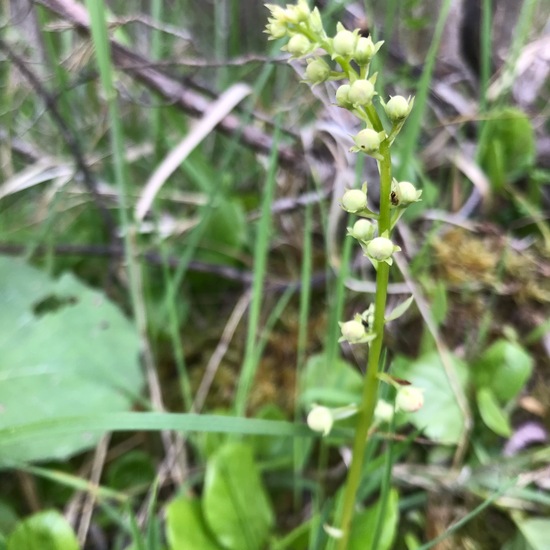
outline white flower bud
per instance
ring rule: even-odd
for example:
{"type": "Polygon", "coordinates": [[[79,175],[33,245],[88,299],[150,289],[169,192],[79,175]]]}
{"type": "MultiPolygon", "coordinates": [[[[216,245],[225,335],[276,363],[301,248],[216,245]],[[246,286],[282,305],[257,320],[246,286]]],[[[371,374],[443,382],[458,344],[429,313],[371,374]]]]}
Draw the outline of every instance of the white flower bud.
{"type": "Polygon", "coordinates": [[[296,57],[300,57],[310,52],[312,48],[311,42],[304,36],[300,34],[295,34],[297,35],[292,36],[287,45],[286,49],[292,56],[296,57]]]}
{"type": "Polygon", "coordinates": [[[401,121],[405,119],[409,114],[413,105],[403,96],[398,95],[392,97],[384,106],[386,114],[392,123],[396,123],[401,121]]]}
{"type": "Polygon", "coordinates": [[[323,82],[327,80],[331,74],[331,70],[328,64],[321,58],[316,59],[308,60],[308,64],[305,73],[306,78],[310,83],[314,84],[318,84],[323,82]]]}
{"type": "Polygon", "coordinates": [[[333,48],[335,53],[344,57],[350,57],[353,55],[357,41],[357,37],[355,33],[345,29],[342,29],[334,36],[333,41],[333,48]]]}
{"type": "Polygon", "coordinates": [[[382,399],[377,402],[374,412],[374,418],[380,422],[384,422],[388,423],[392,420],[394,413],[394,407],[389,403],[382,399]]]}
{"type": "Polygon", "coordinates": [[[413,184],[407,181],[397,182],[395,179],[392,183],[392,188],[390,196],[391,205],[395,207],[398,206],[405,207],[412,203],[420,201],[422,191],[415,188],[413,184]]]}
{"type": "Polygon", "coordinates": [[[374,85],[368,80],[356,80],[350,87],[348,96],[349,102],[355,105],[366,106],[370,104],[375,94],[374,85]]]}
{"type": "Polygon", "coordinates": [[[391,258],[395,248],[391,240],[385,237],[377,237],[368,243],[366,249],[369,256],[373,259],[379,261],[385,261],[391,258]]]}
{"type": "Polygon", "coordinates": [[[350,321],[339,323],[343,339],[347,341],[351,344],[357,343],[361,343],[366,333],[365,328],[361,322],[361,321],[355,319],[350,321]]]}
{"type": "Polygon", "coordinates": [[[299,0],[296,6],[293,7],[297,21],[300,22],[306,21],[309,17],[311,13],[308,5],[307,0],[299,0]]]}
{"type": "Polygon", "coordinates": [[[401,386],[397,392],[396,401],[396,408],[401,411],[408,412],[416,412],[423,406],[424,402],[423,390],[420,388],[408,385],[410,386],[401,386]]]}
{"type": "Polygon", "coordinates": [[[341,205],[343,209],[350,213],[355,213],[360,211],[367,207],[367,196],[365,191],[357,189],[353,189],[351,190],[347,190],[343,196],[341,205]]]}
{"type": "Polygon", "coordinates": [[[357,147],[361,150],[368,154],[374,153],[378,151],[381,142],[379,134],[375,130],[367,128],[367,129],[362,130],[354,137],[354,141],[357,147]]]}
{"type": "Polygon", "coordinates": [[[373,238],[375,229],[375,226],[369,221],[365,219],[360,219],[355,222],[349,234],[358,240],[367,241],[373,238]]]}
{"type": "Polygon", "coordinates": [[[321,432],[325,436],[329,434],[332,428],[334,421],[332,411],[328,407],[320,406],[314,406],[307,416],[307,423],[310,429],[316,432],[321,432]]]}

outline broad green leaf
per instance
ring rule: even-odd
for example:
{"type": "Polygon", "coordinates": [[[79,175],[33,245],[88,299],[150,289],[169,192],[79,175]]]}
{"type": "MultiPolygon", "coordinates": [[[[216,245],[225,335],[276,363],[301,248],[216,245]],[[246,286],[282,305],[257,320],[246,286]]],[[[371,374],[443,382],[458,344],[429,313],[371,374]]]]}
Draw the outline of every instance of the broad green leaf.
{"type": "Polygon", "coordinates": [[[85,286],[69,273],[55,281],[18,259],[0,257],[0,402],[2,409],[0,416],[0,461],[25,461],[49,459],[62,459],[95,445],[100,434],[80,433],[40,440],[29,439],[9,449],[2,446],[1,429],[8,429],[13,432],[26,426],[62,416],[73,416],[129,410],[144,383],[138,359],[139,340],[132,324],[104,295],[85,286]]]}
{"type": "Polygon", "coordinates": [[[204,520],[201,505],[199,500],[193,500],[185,496],[174,499],[167,507],[166,514],[166,534],[168,541],[170,550],[221,550],[222,548],[217,542],[209,530],[204,520]]]}
{"type": "Polygon", "coordinates": [[[548,550],[550,538],[550,519],[542,518],[532,518],[516,522],[523,536],[526,540],[533,550],[548,550]]]}
{"type": "Polygon", "coordinates": [[[476,395],[477,399],[477,403],[481,417],[486,426],[488,427],[498,435],[505,437],[510,437],[512,431],[507,417],[500,407],[494,394],[488,387],[483,387],[478,390],[476,395]]]}
{"type": "Polygon", "coordinates": [[[264,546],[274,522],[273,512],[253,457],[252,449],[247,445],[236,443],[228,443],[219,449],[217,453],[208,460],[203,493],[203,513],[209,527],[221,545],[230,550],[261,550],[264,546]]]}
{"type": "MultiPolygon", "coordinates": [[[[458,405],[441,360],[438,354],[434,352],[430,352],[413,361],[401,356],[396,358],[391,367],[390,374],[408,380],[414,385],[424,390],[424,405],[418,412],[408,414],[408,420],[418,428],[423,430],[425,434],[433,440],[452,444],[458,442],[464,427],[464,421],[462,413],[458,405]]],[[[448,359],[455,371],[457,380],[462,388],[466,388],[468,377],[468,371],[465,364],[455,356],[449,354],[448,359]]]]}
{"type": "Polygon", "coordinates": [[[516,397],[530,377],[533,369],[533,358],[517,343],[501,339],[492,344],[481,356],[474,365],[473,374],[476,387],[489,387],[501,403],[507,403],[516,397]]]}
{"type": "Polygon", "coordinates": [[[393,309],[385,319],[386,322],[390,322],[400,317],[406,312],[413,302],[415,296],[410,296],[410,297],[393,309]]]}
{"type": "Polygon", "coordinates": [[[508,107],[491,113],[489,119],[485,123],[483,137],[479,155],[480,164],[488,174],[494,189],[499,190],[506,183],[524,175],[533,164],[536,152],[534,130],[528,117],[519,109],[508,107]]]}
{"type": "Polygon", "coordinates": [[[313,403],[336,407],[360,402],[363,383],[362,377],[358,370],[345,360],[338,358],[329,366],[325,354],[318,354],[310,358],[305,367],[302,382],[302,394],[300,398],[302,405],[308,410],[313,403]]]}
{"type": "MultiPolygon", "coordinates": [[[[361,550],[373,548],[376,525],[380,506],[380,502],[377,503],[363,511],[356,514],[353,520],[349,546],[349,550],[361,550]]],[[[392,546],[397,530],[399,515],[398,505],[399,497],[397,490],[393,489],[389,492],[384,513],[382,528],[376,550],[389,550],[392,546]]]]}
{"type": "Polygon", "coordinates": [[[62,515],[55,511],[44,511],[36,514],[20,522],[11,534],[7,542],[7,550],[79,550],[79,545],[76,537],[71,527],[62,515]]]}

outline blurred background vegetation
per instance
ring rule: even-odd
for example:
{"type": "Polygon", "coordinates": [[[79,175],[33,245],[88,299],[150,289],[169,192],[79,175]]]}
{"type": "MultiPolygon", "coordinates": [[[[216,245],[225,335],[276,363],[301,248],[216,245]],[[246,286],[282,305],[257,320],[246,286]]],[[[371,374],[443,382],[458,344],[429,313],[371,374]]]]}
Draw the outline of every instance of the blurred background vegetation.
{"type": "MultiPolygon", "coordinates": [[[[0,444],[11,428],[65,416],[126,411],[204,412],[298,421],[319,396],[331,400],[330,388],[352,393],[365,362],[365,351],[337,344],[339,321],[367,308],[375,285],[371,266],[345,238],[347,220],[337,205],[345,189],[369,180],[369,197],[376,206],[376,163],[349,153],[356,121],[333,104],[335,82],[310,89],[300,82],[305,63],[288,59],[263,33],[268,12],[258,0],[107,1],[108,38],[91,37],[87,5],[71,0],[3,0],[1,4],[0,67],[0,374],[0,444]],[[105,73],[112,79],[113,95],[105,86],[105,73]]],[[[400,490],[399,521],[388,548],[419,548],[473,510],[472,522],[448,535],[436,548],[550,549],[549,487],[547,435],[550,395],[550,122],[550,3],[546,0],[375,0],[363,3],[327,0],[317,3],[331,33],[338,20],[386,42],[377,59],[379,91],[416,97],[414,111],[394,148],[395,175],[423,189],[422,201],[403,217],[397,236],[402,249],[390,287],[390,308],[412,293],[417,304],[387,329],[387,358],[399,376],[421,382],[433,407],[413,424],[398,427],[406,442],[393,452],[391,484],[400,490]],[[515,493],[478,512],[476,506],[521,474],[515,493]]],[[[45,510],[63,512],[83,548],[188,548],[164,523],[165,506],[177,493],[201,495],[205,466],[223,444],[223,435],[182,436],[129,430],[110,437],[49,437],[47,425],[42,437],[0,450],[0,548],[25,549],[14,535],[25,516],[45,510]]],[[[284,539],[317,513],[322,495],[334,495],[343,479],[343,462],[336,444],[296,449],[258,437],[253,446],[276,517],[271,528],[273,548],[323,548],[315,537],[284,539]]],[[[376,480],[362,495],[373,499],[387,470],[382,462],[372,467],[376,480]]],[[[379,440],[372,456],[384,452],[391,438],[379,440]]]]}

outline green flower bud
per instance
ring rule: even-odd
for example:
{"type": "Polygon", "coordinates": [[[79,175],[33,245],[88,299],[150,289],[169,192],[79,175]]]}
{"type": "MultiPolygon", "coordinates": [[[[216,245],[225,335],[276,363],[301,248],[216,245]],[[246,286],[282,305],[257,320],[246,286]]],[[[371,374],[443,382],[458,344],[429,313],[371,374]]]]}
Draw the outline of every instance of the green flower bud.
{"type": "Polygon", "coordinates": [[[335,96],[337,104],[342,107],[347,108],[351,107],[351,103],[349,97],[350,85],[345,84],[338,87],[336,92],[336,96],[335,96]]]}
{"type": "Polygon", "coordinates": [[[363,241],[367,241],[373,238],[375,230],[374,224],[369,221],[365,219],[357,220],[349,232],[349,236],[350,235],[359,240],[363,241]]]}
{"type": "Polygon", "coordinates": [[[353,56],[356,61],[361,65],[365,65],[369,63],[379,48],[380,46],[375,46],[375,45],[370,37],[360,37],[357,42],[353,56]]]}
{"type": "Polygon", "coordinates": [[[325,436],[329,434],[332,428],[334,421],[331,410],[327,407],[317,405],[312,408],[307,417],[307,423],[310,429],[316,432],[320,432],[325,436]]]}
{"type": "Polygon", "coordinates": [[[394,245],[391,240],[385,237],[376,237],[368,243],[366,249],[369,256],[373,259],[379,261],[386,261],[390,259],[395,249],[394,245]]]}
{"type": "Polygon", "coordinates": [[[353,55],[357,41],[357,37],[355,33],[345,29],[342,29],[334,36],[333,41],[333,49],[336,55],[340,55],[344,57],[350,57],[353,55]]]}
{"type": "Polygon", "coordinates": [[[357,189],[353,189],[345,192],[343,196],[341,205],[344,210],[351,213],[355,213],[360,211],[367,207],[367,196],[365,191],[357,189]]]}
{"type": "Polygon", "coordinates": [[[273,40],[281,38],[287,35],[287,27],[283,24],[271,18],[266,26],[265,32],[269,35],[269,40],[273,40]]]}
{"type": "Polygon", "coordinates": [[[354,137],[354,141],[357,147],[368,154],[374,153],[378,151],[381,142],[379,134],[375,130],[367,128],[361,131],[354,137]]]}
{"type": "Polygon", "coordinates": [[[420,388],[408,385],[410,386],[401,386],[398,391],[396,397],[396,408],[401,411],[408,412],[415,412],[422,408],[424,401],[423,390],[420,388]]]}
{"type": "Polygon", "coordinates": [[[310,52],[312,48],[312,43],[304,36],[300,34],[295,34],[297,35],[292,36],[287,45],[286,49],[292,56],[296,57],[300,57],[310,52]]]}
{"type": "Polygon", "coordinates": [[[320,13],[316,6],[311,12],[308,23],[311,30],[317,35],[326,36],[323,25],[320,13]]]}
{"type": "Polygon", "coordinates": [[[405,119],[409,114],[413,105],[404,97],[400,95],[391,97],[389,101],[384,106],[386,114],[392,123],[396,123],[401,121],[405,119]]]}
{"type": "Polygon", "coordinates": [[[339,323],[342,335],[342,339],[347,341],[351,344],[357,343],[361,343],[366,333],[365,328],[361,321],[355,319],[350,321],[339,323]]]}
{"type": "Polygon", "coordinates": [[[375,94],[374,85],[368,80],[356,80],[350,87],[348,98],[353,105],[366,106],[370,104],[375,94]]]}
{"type": "Polygon", "coordinates": [[[305,72],[306,80],[311,83],[315,85],[326,81],[329,77],[331,73],[330,67],[321,57],[316,59],[309,59],[307,67],[305,72]]]}
{"type": "Polygon", "coordinates": [[[308,5],[307,0],[299,0],[296,6],[292,6],[297,22],[302,22],[307,21],[311,13],[308,5]]]}

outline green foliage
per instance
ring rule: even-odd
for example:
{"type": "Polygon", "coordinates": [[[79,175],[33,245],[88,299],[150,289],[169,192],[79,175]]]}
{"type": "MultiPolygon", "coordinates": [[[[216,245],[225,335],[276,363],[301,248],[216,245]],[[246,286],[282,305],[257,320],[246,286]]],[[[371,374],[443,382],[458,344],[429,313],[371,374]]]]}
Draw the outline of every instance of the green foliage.
{"type": "Polygon", "coordinates": [[[531,123],[527,116],[518,108],[507,107],[490,113],[489,118],[485,123],[479,153],[479,160],[481,165],[488,174],[494,190],[498,191],[502,189],[505,184],[513,181],[525,175],[534,162],[536,152],[534,131],[531,123]]]}
{"type": "Polygon", "coordinates": [[[349,546],[350,550],[363,550],[367,548],[376,548],[376,550],[391,550],[396,536],[399,517],[399,497],[398,493],[395,489],[391,489],[388,496],[382,520],[382,530],[378,541],[376,547],[372,546],[376,543],[374,539],[378,517],[381,511],[381,504],[380,500],[375,504],[360,512],[356,513],[353,520],[349,546]]]}
{"type": "Polygon", "coordinates": [[[167,534],[172,550],[207,550],[221,548],[239,550],[259,550],[263,548],[274,522],[273,511],[254,460],[251,447],[238,443],[226,443],[208,460],[202,502],[181,497],[173,501],[168,507],[167,534]]]}
{"type": "Polygon", "coordinates": [[[500,403],[506,404],[518,395],[531,375],[533,367],[533,359],[520,344],[501,339],[495,342],[483,352],[479,359],[473,364],[472,375],[477,388],[489,388],[500,403]]]}
{"type": "Polygon", "coordinates": [[[175,499],[166,507],[166,532],[170,550],[221,550],[223,547],[218,544],[214,536],[209,530],[205,522],[202,510],[201,503],[198,499],[193,499],[183,496],[175,499]]]}
{"type": "Polygon", "coordinates": [[[319,354],[310,357],[304,369],[301,387],[302,391],[300,398],[302,404],[306,410],[315,403],[336,407],[348,405],[353,402],[358,402],[361,394],[362,378],[356,368],[342,358],[338,358],[330,365],[325,354],[319,354]]]}
{"type": "Polygon", "coordinates": [[[511,437],[512,431],[506,413],[501,409],[494,393],[488,387],[482,387],[477,391],[476,396],[477,403],[481,417],[486,426],[488,427],[498,435],[505,437],[511,437]]]}
{"type": "MultiPolygon", "coordinates": [[[[142,372],[138,361],[139,339],[132,325],[117,308],[102,293],[89,289],[69,273],[54,281],[20,260],[0,256],[0,285],[5,291],[0,294],[0,374],[3,380],[0,390],[0,401],[3,406],[0,427],[13,430],[42,421],[59,417],[128,410],[143,386],[142,372]]],[[[0,443],[0,462],[53,459],[62,459],[96,444],[98,436],[83,432],[64,436],[29,439],[6,452],[0,443]]]]}
{"type": "Polygon", "coordinates": [[[36,514],[20,522],[11,534],[7,542],[7,550],[79,550],[79,545],[73,530],[63,516],[59,512],[53,511],[45,511],[36,514]]]}
{"type": "Polygon", "coordinates": [[[109,487],[116,490],[122,491],[151,485],[155,477],[155,466],[150,455],[141,450],[134,450],[124,454],[111,463],[106,473],[109,487]]]}
{"type": "MultiPolygon", "coordinates": [[[[409,416],[409,420],[418,428],[423,430],[426,435],[435,441],[446,443],[458,443],[464,427],[464,419],[449,381],[443,364],[439,355],[434,352],[430,352],[413,361],[401,356],[397,357],[391,366],[391,374],[410,381],[413,386],[423,388],[427,397],[422,408],[409,416]]],[[[468,369],[462,361],[449,353],[447,357],[451,367],[454,371],[458,383],[465,391],[468,381],[468,369]]]]}

